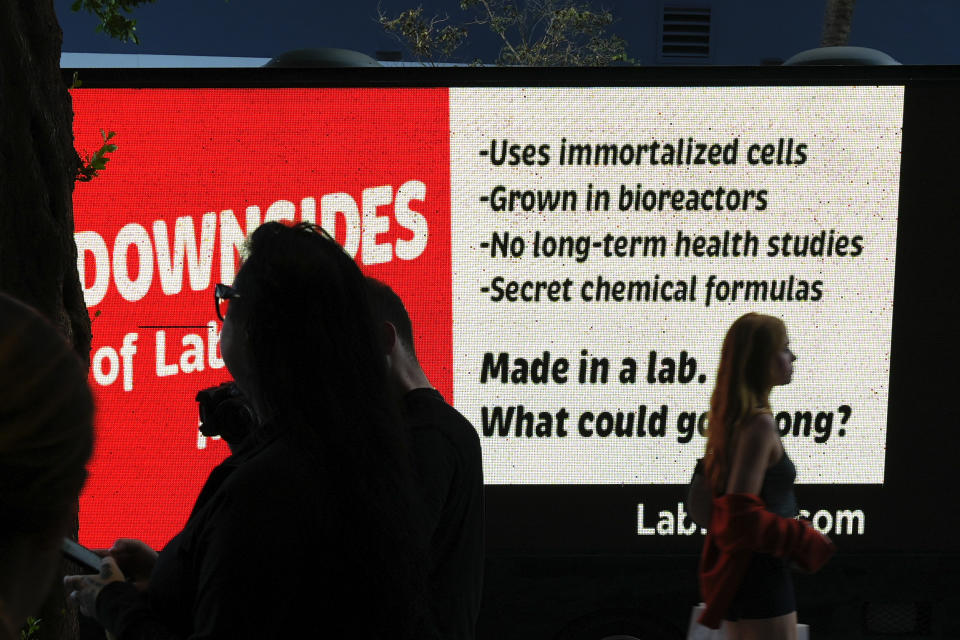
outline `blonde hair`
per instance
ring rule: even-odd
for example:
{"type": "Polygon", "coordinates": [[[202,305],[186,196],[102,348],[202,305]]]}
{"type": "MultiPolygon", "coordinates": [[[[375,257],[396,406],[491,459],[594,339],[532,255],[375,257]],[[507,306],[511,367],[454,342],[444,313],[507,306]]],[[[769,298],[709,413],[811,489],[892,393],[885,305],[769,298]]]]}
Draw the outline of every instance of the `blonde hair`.
{"type": "Polygon", "coordinates": [[[714,390],[711,398],[705,460],[707,476],[716,495],[723,494],[730,468],[730,458],[735,447],[740,425],[760,413],[769,412],[769,394],[772,387],[772,363],[774,355],[786,345],[786,329],[783,321],[776,317],[754,313],[747,313],[736,320],[728,330],[723,342],[714,390]]]}

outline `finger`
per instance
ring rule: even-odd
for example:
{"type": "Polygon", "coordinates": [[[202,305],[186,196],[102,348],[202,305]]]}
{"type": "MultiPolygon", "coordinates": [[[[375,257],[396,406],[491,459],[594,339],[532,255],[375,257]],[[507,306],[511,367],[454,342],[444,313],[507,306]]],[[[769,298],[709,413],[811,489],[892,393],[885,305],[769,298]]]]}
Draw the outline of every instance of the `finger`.
{"type": "Polygon", "coordinates": [[[117,539],[109,550],[111,555],[119,553],[128,553],[132,545],[131,544],[132,540],[123,538],[117,539]]]}
{"type": "Polygon", "coordinates": [[[131,538],[119,538],[114,542],[113,548],[130,549],[144,544],[140,540],[131,538]]]}
{"type": "Polygon", "coordinates": [[[125,577],[118,564],[114,558],[107,556],[101,560],[101,564],[99,577],[104,580],[124,580],[125,577]]]}
{"type": "Polygon", "coordinates": [[[110,549],[100,548],[96,549],[91,549],[92,552],[101,557],[104,557],[110,554],[110,549]]]}
{"type": "Polygon", "coordinates": [[[118,539],[110,549],[108,555],[118,559],[122,562],[136,561],[138,556],[142,553],[142,549],[145,545],[138,540],[130,539],[118,539]]]}
{"type": "Polygon", "coordinates": [[[71,575],[63,577],[63,584],[65,589],[70,590],[74,590],[78,588],[82,583],[82,576],[78,575],[71,575]]]}
{"type": "Polygon", "coordinates": [[[114,559],[121,564],[126,564],[135,560],[135,557],[128,548],[111,548],[104,557],[109,557],[114,559]]]}

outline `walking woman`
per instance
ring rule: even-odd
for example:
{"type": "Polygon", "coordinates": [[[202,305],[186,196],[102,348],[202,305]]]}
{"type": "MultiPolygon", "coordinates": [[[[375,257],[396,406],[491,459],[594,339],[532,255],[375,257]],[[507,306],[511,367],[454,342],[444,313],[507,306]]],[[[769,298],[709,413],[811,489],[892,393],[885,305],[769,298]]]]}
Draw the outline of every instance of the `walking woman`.
{"type": "Polygon", "coordinates": [[[140,583],[148,572],[145,594],[124,580],[126,571],[122,558],[106,558],[100,576],[76,576],[65,581],[72,598],[120,639],[205,638],[211,639],[328,638],[412,639],[433,637],[426,596],[424,543],[417,527],[412,470],[402,431],[392,411],[386,385],[386,365],[367,303],[363,275],[350,257],[321,228],[305,223],[293,226],[273,222],[262,225],[250,237],[247,256],[232,286],[218,285],[216,295],[223,323],[221,347],[226,365],[260,419],[235,461],[212,472],[183,530],[153,560],[146,549],[138,562],[128,563],[140,583]],[[152,571],[134,570],[154,562],[152,571]]]}
{"type": "Polygon", "coordinates": [[[797,512],[793,486],[797,471],[783,448],[768,402],[772,387],[791,383],[795,357],[790,348],[784,323],[773,316],[749,313],[735,320],[724,338],[714,391],[712,396],[705,458],[706,474],[715,499],[700,564],[700,585],[706,608],[699,622],[714,629],[726,618],[730,637],[739,640],[791,640],[796,638],[796,607],[790,564],[806,571],[817,571],[835,551],[832,542],[807,523],[794,518],[797,512]]]}

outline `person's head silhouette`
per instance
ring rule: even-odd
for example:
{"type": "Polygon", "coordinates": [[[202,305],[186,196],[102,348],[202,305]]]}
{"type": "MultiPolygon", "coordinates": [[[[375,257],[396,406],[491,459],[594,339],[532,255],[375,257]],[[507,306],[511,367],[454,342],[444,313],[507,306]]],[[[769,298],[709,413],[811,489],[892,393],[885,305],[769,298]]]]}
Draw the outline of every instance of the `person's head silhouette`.
{"type": "Polygon", "coordinates": [[[84,367],[58,330],[31,308],[4,294],[0,294],[0,626],[0,637],[19,637],[19,629],[28,615],[33,615],[50,589],[60,554],[61,542],[75,516],[78,496],[86,477],[85,465],[92,452],[93,438],[92,428],[93,404],[84,367]]]}

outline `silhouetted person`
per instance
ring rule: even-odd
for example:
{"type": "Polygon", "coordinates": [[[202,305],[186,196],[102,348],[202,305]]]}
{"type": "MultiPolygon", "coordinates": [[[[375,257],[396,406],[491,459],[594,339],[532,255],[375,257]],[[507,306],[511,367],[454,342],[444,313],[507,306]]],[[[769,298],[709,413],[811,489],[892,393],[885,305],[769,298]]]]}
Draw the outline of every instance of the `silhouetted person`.
{"type": "Polygon", "coordinates": [[[158,554],[144,594],[127,582],[113,558],[103,560],[111,577],[77,595],[82,608],[120,638],[361,638],[382,639],[435,637],[429,613],[424,572],[425,554],[415,511],[416,491],[404,435],[390,404],[382,355],[364,291],[365,281],[354,261],[317,225],[267,223],[251,234],[247,256],[232,287],[216,287],[218,298],[230,302],[221,333],[221,347],[227,368],[259,417],[237,464],[209,481],[183,530],[158,554]]]}
{"type": "Polygon", "coordinates": [[[62,537],[67,535],[76,512],[76,503],[86,476],[84,467],[92,451],[93,437],[92,426],[93,404],[83,365],[60,333],[34,310],[0,292],[0,640],[20,639],[20,629],[29,615],[36,615],[45,597],[55,585],[55,572],[59,565],[62,537]]]}
{"type": "Polygon", "coordinates": [[[417,473],[426,509],[426,519],[430,556],[430,582],[434,615],[442,637],[446,639],[470,639],[474,637],[482,590],[484,557],[484,513],[481,447],[476,429],[433,388],[420,365],[415,350],[410,318],[399,296],[386,283],[367,277],[368,290],[375,319],[379,320],[392,393],[399,406],[404,423],[409,428],[417,473]]]}
{"type": "Polygon", "coordinates": [[[748,313],[735,320],[724,338],[711,404],[705,458],[706,476],[715,497],[700,565],[700,585],[706,608],[699,621],[715,629],[726,618],[728,636],[738,640],[787,640],[796,638],[797,615],[790,561],[809,572],[819,569],[835,551],[831,542],[807,523],[794,519],[797,512],[793,487],[797,472],[783,447],[768,400],[773,387],[791,383],[795,356],[790,349],[785,324],[774,316],[748,313]]]}

